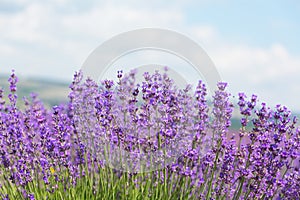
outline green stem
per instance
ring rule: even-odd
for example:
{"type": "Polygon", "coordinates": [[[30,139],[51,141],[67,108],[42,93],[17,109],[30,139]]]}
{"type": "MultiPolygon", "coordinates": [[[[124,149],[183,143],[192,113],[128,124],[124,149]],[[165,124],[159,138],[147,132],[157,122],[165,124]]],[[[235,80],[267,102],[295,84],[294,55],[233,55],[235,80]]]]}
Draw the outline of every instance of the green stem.
{"type": "Polygon", "coordinates": [[[217,148],[218,149],[217,152],[215,159],[213,168],[211,176],[208,187],[207,196],[206,194],[206,199],[210,199],[212,191],[211,190],[213,186],[213,183],[214,175],[216,171],[217,167],[217,163],[219,156],[220,151],[219,150],[221,144],[221,140],[219,138],[217,148]]]}

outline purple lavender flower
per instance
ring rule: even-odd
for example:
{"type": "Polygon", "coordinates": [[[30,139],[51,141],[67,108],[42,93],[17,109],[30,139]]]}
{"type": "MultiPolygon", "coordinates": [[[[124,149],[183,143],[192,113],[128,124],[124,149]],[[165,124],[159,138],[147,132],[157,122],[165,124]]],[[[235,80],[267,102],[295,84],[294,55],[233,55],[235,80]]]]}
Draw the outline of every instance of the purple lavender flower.
{"type": "MultiPolygon", "coordinates": [[[[173,80],[165,74],[144,72],[144,81],[137,83],[135,78],[136,70],[126,74],[121,71],[117,72],[118,81],[104,80],[99,85],[91,79],[84,80],[81,72],[76,73],[71,85],[68,104],[56,106],[50,109],[46,108],[36,94],[24,99],[24,109],[16,107],[18,78],[13,71],[9,79],[10,88],[7,103],[4,91],[0,89],[0,194],[2,199],[18,198],[2,188],[12,184],[20,198],[34,199],[38,197],[32,186],[45,190],[50,199],[58,190],[66,190],[79,187],[83,180],[91,181],[92,195],[98,195],[109,187],[120,188],[114,185],[117,178],[125,181],[124,190],[146,191],[143,187],[148,187],[148,198],[159,198],[159,192],[166,192],[168,198],[205,199],[299,199],[300,178],[299,174],[300,146],[300,129],[297,125],[297,119],[286,106],[278,105],[272,110],[265,102],[257,106],[258,98],[255,94],[249,98],[243,93],[239,93],[237,107],[241,115],[241,128],[236,134],[230,130],[233,108],[226,82],[217,83],[218,90],[214,93],[211,111],[208,102],[206,85],[200,80],[194,92],[189,84],[183,89],[178,89],[173,80]],[[138,175],[145,168],[155,170],[138,175]],[[108,165],[116,167],[112,170],[107,169],[108,165]]],[[[122,198],[121,192],[117,190],[115,197],[122,198]]]]}

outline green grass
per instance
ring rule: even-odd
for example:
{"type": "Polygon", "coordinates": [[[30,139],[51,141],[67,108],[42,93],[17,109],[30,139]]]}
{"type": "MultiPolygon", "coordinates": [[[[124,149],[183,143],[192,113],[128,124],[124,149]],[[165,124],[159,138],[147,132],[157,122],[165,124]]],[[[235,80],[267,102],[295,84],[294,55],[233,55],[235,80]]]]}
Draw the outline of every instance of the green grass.
{"type": "MultiPolygon", "coordinates": [[[[148,200],[164,199],[168,200],[179,199],[192,199],[188,196],[191,192],[191,188],[188,187],[189,179],[182,176],[175,179],[173,175],[167,177],[166,181],[159,181],[155,173],[164,173],[164,169],[155,172],[143,173],[132,175],[125,173],[118,177],[112,168],[105,167],[96,172],[89,173],[77,180],[77,182],[75,186],[71,183],[67,181],[62,182],[60,181],[55,181],[54,173],[52,177],[51,177],[49,186],[45,184],[40,177],[35,179],[24,187],[28,193],[34,194],[36,200],[54,200],[58,199],[71,200],[80,200],[84,199],[97,200],[114,200],[125,199],[148,200]],[[52,193],[51,188],[56,188],[52,193]]],[[[14,185],[3,172],[0,181],[2,184],[0,191],[3,194],[8,194],[11,199],[23,199],[21,189],[14,185]]],[[[69,173],[65,171],[60,173],[60,178],[67,180],[69,177],[69,173]]],[[[6,170],[2,168],[1,171],[4,172],[6,170]]],[[[82,170],[87,171],[84,167],[82,170]]]]}

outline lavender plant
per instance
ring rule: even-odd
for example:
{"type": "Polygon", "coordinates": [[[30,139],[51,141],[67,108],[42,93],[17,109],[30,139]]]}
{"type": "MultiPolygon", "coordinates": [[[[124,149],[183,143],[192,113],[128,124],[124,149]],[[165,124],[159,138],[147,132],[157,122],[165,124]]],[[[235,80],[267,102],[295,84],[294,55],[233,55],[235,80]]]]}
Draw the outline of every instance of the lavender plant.
{"type": "Polygon", "coordinates": [[[17,107],[17,77],[13,71],[9,79],[10,87],[6,99],[3,88],[0,92],[0,194],[2,199],[221,199],[300,199],[300,189],[299,161],[300,155],[300,129],[296,126],[297,120],[285,106],[277,105],[273,110],[264,103],[258,104],[257,96],[253,94],[249,100],[244,93],[238,93],[238,102],[236,106],[232,103],[231,95],[227,90],[227,83],[219,82],[213,96],[212,105],[208,104],[207,89],[203,82],[199,81],[194,91],[190,85],[182,89],[178,88],[166,72],[144,73],[144,82],[136,83],[134,70],[125,75],[121,70],[117,74],[118,81],[104,80],[99,84],[90,79],[84,80],[81,72],[76,73],[71,85],[68,104],[55,106],[48,110],[34,93],[29,99],[24,98],[24,109],[17,107]],[[239,109],[241,116],[241,126],[239,132],[235,132],[230,129],[233,109],[239,109]]]}

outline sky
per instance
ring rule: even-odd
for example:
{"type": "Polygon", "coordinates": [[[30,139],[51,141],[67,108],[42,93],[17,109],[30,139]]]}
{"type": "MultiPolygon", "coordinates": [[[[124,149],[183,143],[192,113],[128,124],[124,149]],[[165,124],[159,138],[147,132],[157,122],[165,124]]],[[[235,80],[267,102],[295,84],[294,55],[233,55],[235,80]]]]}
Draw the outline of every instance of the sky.
{"type": "Polygon", "coordinates": [[[300,4],[298,0],[274,1],[268,0],[264,1],[204,0],[143,1],[133,0],[92,1],[72,0],[0,0],[0,75],[10,73],[14,68],[19,76],[36,77],[70,82],[75,71],[79,70],[84,62],[91,52],[105,41],[116,35],[128,31],[141,28],[159,28],[173,30],[185,35],[198,43],[206,52],[214,63],[223,81],[229,82],[229,91],[236,96],[238,92],[244,91],[249,97],[253,93],[258,95],[260,100],[266,102],[272,107],[279,103],[283,104],[296,111],[300,111],[300,4]]]}

